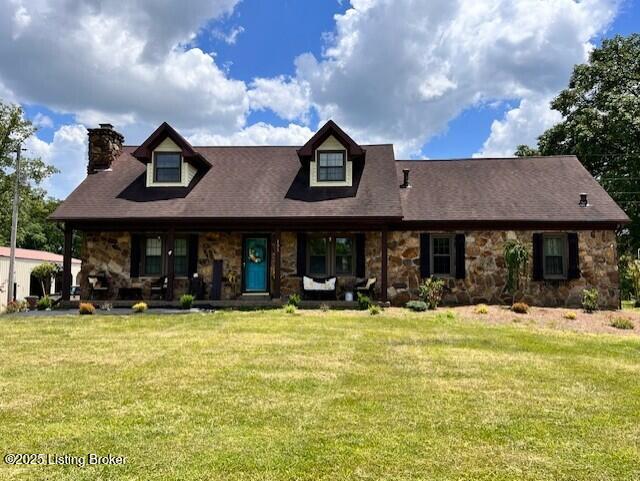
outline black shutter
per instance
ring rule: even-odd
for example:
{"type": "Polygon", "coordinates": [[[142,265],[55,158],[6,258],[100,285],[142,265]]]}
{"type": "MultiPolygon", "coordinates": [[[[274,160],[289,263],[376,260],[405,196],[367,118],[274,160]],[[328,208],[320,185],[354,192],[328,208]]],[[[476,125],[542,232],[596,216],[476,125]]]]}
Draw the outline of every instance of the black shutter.
{"type": "Polygon", "coordinates": [[[543,280],[543,235],[540,233],[533,233],[533,281],[539,281],[543,280]]]}
{"type": "Polygon", "coordinates": [[[360,233],[355,236],[356,262],[356,276],[363,278],[365,277],[365,233],[360,233]]]}
{"type": "Polygon", "coordinates": [[[297,238],[297,276],[301,277],[305,275],[306,267],[306,235],[303,233],[298,233],[297,238]]]}
{"type": "Polygon", "coordinates": [[[455,239],[455,258],[456,272],[455,274],[457,279],[465,279],[465,234],[456,234],[455,239]]]}
{"type": "Polygon", "coordinates": [[[430,235],[427,233],[421,233],[420,236],[420,278],[426,278],[430,277],[430,235]]]}
{"type": "Polygon", "coordinates": [[[142,241],[142,237],[138,234],[131,234],[131,244],[130,267],[130,277],[135,278],[139,277],[140,273],[141,247],[142,241]]]}
{"type": "Polygon", "coordinates": [[[568,243],[568,270],[567,275],[568,279],[580,279],[579,257],[578,234],[576,233],[570,233],[567,235],[568,243]]]}
{"type": "Polygon", "coordinates": [[[188,241],[188,277],[192,279],[193,274],[197,272],[198,248],[198,244],[199,238],[198,234],[190,234],[188,241]]]}
{"type": "Polygon", "coordinates": [[[213,260],[212,278],[210,296],[210,300],[221,300],[222,296],[222,283],[223,261],[221,260],[213,260]]]}

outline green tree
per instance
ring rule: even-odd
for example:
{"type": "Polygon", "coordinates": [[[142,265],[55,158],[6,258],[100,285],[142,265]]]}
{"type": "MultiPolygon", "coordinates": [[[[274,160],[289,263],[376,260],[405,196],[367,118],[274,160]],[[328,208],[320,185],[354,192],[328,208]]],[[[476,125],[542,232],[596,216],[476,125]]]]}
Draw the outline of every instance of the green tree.
{"type": "Polygon", "coordinates": [[[31,273],[40,283],[41,285],[43,296],[47,296],[50,291],[51,284],[51,280],[60,272],[59,266],[53,263],[45,262],[34,267],[31,273]]]}
{"type": "MultiPolygon", "coordinates": [[[[569,154],[577,155],[580,160],[633,220],[628,230],[621,240],[623,248],[640,248],[640,38],[640,34],[633,34],[626,37],[618,36],[604,41],[601,46],[591,52],[588,63],[575,66],[568,86],[552,101],[551,106],[562,114],[563,120],[543,133],[538,140],[538,150],[542,155],[569,154]]],[[[525,152],[525,146],[520,146],[517,150],[525,152]]]]}

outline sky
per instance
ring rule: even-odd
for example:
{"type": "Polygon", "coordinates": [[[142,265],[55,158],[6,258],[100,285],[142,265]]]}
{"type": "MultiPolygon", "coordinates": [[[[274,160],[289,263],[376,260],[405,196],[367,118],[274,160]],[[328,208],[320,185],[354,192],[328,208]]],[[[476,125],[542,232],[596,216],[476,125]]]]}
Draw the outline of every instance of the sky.
{"type": "Polygon", "coordinates": [[[567,83],[574,65],[586,61],[589,51],[614,34],[629,35],[640,26],[639,0],[187,0],[0,0],[0,100],[20,103],[39,132],[27,142],[28,154],[40,157],[61,170],[44,185],[52,197],[65,198],[85,177],[87,157],[87,129],[109,121],[125,136],[125,144],[138,145],[164,120],[171,124],[194,145],[302,145],[327,119],[333,119],[358,143],[393,143],[397,159],[423,159],[510,156],[518,144],[535,144],[537,136],[561,118],[548,104],[567,83]]]}

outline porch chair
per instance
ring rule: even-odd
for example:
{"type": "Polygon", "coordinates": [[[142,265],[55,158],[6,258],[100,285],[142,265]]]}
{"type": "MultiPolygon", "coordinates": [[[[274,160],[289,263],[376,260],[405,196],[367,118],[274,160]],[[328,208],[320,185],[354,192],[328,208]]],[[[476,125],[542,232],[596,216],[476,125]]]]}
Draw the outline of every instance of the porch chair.
{"type": "Polygon", "coordinates": [[[162,276],[157,280],[152,282],[150,288],[151,299],[152,298],[157,295],[160,299],[164,299],[168,285],[168,280],[166,276],[162,276]]]}
{"type": "Polygon", "coordinates": [[[326,299],[335,300],[337,292],[337,277],[331,277],[324,279],[315,279],[307,276],[303,276],[303,294],[306,299],[326,299]]]}
{"type": "Polygon", "coordinates": [[[104,272],[102,272],[97,274],[89,275],[87,277],[89,284],[89,296],[91,300],[105,300],[109,299],[110,294],[111,290],[111,282],[109,276],[104,272]]]}
{"type": "Polygon", "coordinates": [[[355,288],[356,293],[360,293],[369,297],[373,299],[374,289],[377,280],[376,276],[371,278],[357,278],[355,288]]]}

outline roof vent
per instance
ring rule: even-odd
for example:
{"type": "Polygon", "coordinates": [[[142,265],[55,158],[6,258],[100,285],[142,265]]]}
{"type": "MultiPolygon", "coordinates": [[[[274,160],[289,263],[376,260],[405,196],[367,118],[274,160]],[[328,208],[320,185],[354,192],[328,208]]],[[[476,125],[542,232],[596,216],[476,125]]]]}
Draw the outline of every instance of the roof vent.
{"type": "Polygon", "coordinates": [[[404,168],[403,171],[403,182],[401,186],[399,187],[404,188],[410,188],[411,186],[409,180],[410,169],[406,168],[404,168]]]}
{"type": "Polygon", "coordinates": [[[587,207],[589,204],[588,205],[588,200],[587,193],[580,193],[580,195],[579,206],[583,207],[587,207]]]}
{"type": "Polygon", "coordinates": [[[111,130],[113,129],[113,125],[109,123],[100,123],[99,126],[102,129],[106,129],[111,130]]]}

